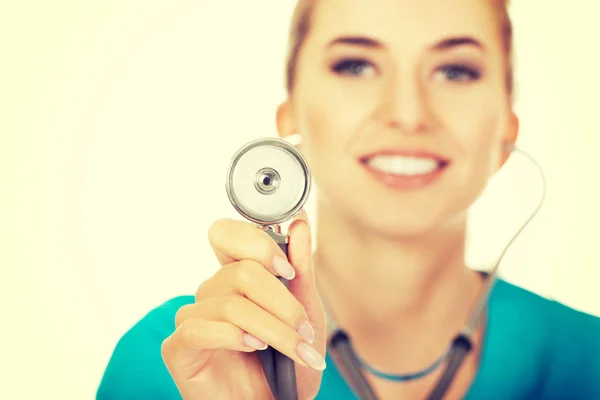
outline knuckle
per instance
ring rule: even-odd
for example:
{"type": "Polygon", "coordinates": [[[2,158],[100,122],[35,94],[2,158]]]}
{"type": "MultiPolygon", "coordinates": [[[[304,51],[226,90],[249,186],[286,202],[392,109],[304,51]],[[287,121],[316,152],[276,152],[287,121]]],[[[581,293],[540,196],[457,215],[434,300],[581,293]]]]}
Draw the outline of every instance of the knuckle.
{"type": "Polygon", "coordinates": [[[186,321],[178,328],[181,342],[185,347],[195,347],[198,337],[198,332],[190,321],[186,321]]]}
{"type": "Polygon", "coordinates": [[[195,293],[195,302],[203,301],[202,300],[206,298],[206,293],[209,293],[208,287],[211,285],[211,279],[209,279],[202,282],[197,289],[195,293]]]}
{"type": "Polygon", "coordinates": [[[192,320],[187,320],[182,323],[173,333],[162,342],[161,347],[161,355],[168,367],[170,365],[173,358],[175,357],[179,350],[183,350],[193,348],[199,348],[201,336],[199,331],[192,320]]]}
{"type": "Polygon", "coordinates": [[[161,354],[162,358],[168,366],[170,363],[171,356],[172,350],[171,352],[172,344],[171,346],[172,340],[172,336],[168,336],[161,344],[161,354]]]}
{"type": "Polygon", "coordinates": [[[191,305],[184,305],[178,309],[175,315],[175,324],[177,328],[181,325],[189,318],[191,305]]]}
{"type": "Polygon", "coordinates": [[[299,302],[295,301],[292,307],[288,307],[288,313],[287,318],[294,328],[300,325],[306,318],[306,313],[304,308],[299,302]]]}
{"type": "Polygon", "coordinates": [[[237,263],[237,265],[232,268],[233,272],[233,276],[234,282],[236,286],[247,287],[257,284],[260,279],[259,275],[261,271],[264,267],[258,263],[253,260],[245,259],[237,263]]]}
{"type": "Polygon", "coordinates": [[[226,229],[229,219],[222,218],[214,221],[210,226],[208,230],[208,238],[211,243],[216,243],[223,234],[226,229]]]}
{"type": "Polygon", "coordinates": [[[226,320],[231,321],[235,320],[237,316],[240,312],[243,306],[243,300],[241,297],[234,295],[230,296],[227,296],[224,300],[222,304],[222,310],[221,308],[222,315],[226,320]]]}

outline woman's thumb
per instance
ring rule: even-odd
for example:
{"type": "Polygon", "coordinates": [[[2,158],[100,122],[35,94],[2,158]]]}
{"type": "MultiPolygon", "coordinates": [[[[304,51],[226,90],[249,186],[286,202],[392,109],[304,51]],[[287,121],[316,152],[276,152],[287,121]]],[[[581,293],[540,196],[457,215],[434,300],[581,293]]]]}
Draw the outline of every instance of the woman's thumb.
{"type": "MultiPolygon", "coordinates": [[[[320,346],[324,342],[326,325],[323,307],[316,286],[312,257],[312,244],[311,231],[305,211],[301,211],[296,217],[289,228],[289,236],[288,254],[289,260],[296,272],[296,276],[289,283],[289,288],[292,293],[304,307],[311,324],[315,331],[316,340],[320,343],[314,345],[320,346]]],[[[318,350],[324,350],[319,347],[318,350]]]]}

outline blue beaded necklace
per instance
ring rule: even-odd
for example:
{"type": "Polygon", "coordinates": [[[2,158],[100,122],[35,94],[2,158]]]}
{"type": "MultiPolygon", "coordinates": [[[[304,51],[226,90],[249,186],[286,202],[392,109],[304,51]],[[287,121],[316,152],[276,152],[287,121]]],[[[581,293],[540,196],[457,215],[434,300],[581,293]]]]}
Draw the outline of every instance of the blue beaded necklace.
{"type": "Polygon", "coordinates": [[[416,380],[420,379],[430,374],[436,370],[446,359],[448,354],[447,350],[443,355],[436,360],[432,365],[418,372],[411,373],[405,374],[392,374],[381,371],[370,365],[363,360],[359,358],[362,367],[370,373],[379,378],[390,381],[399,382],[404,382],[416,380]]]}
{"type": "MultiPolygon", "coordinates": [[[[372,366],[357,356],[360,364],[364,369],[373,375],[381,379],[394,382],[406,382],[420,379],[434,372],[448,357],[449,351],[447,350],[431,365],[420,371],[406,374],[395,374],[382,371],[372,366]]],[[[330,307],[328,307],[327,303],[323,296],[321,296],[325,311],[328,329],[329,332],[335,332],[340,330],[336,321],[332,316],[330,307]]]]}

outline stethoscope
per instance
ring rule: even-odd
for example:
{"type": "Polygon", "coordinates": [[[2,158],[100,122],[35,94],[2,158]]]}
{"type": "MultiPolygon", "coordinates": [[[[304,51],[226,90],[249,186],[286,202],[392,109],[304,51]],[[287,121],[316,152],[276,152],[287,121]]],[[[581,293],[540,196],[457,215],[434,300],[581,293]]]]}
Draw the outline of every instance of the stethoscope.
{"type": "MultiPolygon", "coordinates": [[[[226,188],[229,199],[237,212],[267,232],[287,255],[288,236],[282,233],[280,224],[289,220],[300,211],[307,199],[311,188],[311,174],[306,160],[290,141],[272,138],[263,138],[247,143],[236,152],[232,159],[227,172],[226,188]]],[[[535,159],[512,145],[506,151],[523,155],[535,165],[542,179],[542,194],[539,202],[534,211],[507,244],[490,272],[475,302],[465,326],[454,338],[450,344],[443,372],[426,399],[431,400],[442,400],[464,360],[473,348],[473,336],[484,314],[492,290],[497,278],[499,265],[510,246],[540,210],[546,195],[546,180],[542,169],[535,159]]],[[[275,400],[298,400],[294,360],[269,347],[258,354],[265,376],[275,400]]],[[[363,373],[363,365],[352,347],[351,339],[345,331],[339,327],[329,336],[328,345],[344,368],[350,385],[358,398],[362,400],[378,400],[377,396],[363,373]]],[[[279,279],[288,287],[287,279],[279,279]]]]}

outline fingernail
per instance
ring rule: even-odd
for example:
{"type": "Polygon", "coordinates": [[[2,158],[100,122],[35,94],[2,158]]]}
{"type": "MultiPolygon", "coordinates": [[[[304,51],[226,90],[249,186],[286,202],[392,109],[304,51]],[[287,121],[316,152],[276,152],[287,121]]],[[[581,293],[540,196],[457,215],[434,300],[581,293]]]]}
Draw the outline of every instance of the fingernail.
{"type": "Polygon", "coordinates": [[[248,346],[254,348],[258,350],[265,350],[268,346],[268,345],[252,335],[247,333],[243,333],[243,342],[248,346]]]}
{"type": "Polygon", "coordinates": [[[310,345],[314,342],[314,337],[315,335],[314,330],[308,321],[304,321],[300,326],[297,331],[310,345]]]}
{"type": "Polygon", "coordinates": [[[303,208],[299,213],[299,217],[303,219],[310,225],[310,221],[308,215],[308,214],[303,208]]]}
{"type": "Polygon", "coordinates": [[[277,254],[273,261],[273,266],[277,273],[282,277],[288,280],[294,279],[295,275],[295,271],[291,264],[285,259],[277,254]]]}
{"type": "Polygon", "coordinates": [[[317,370],[321,371],[325,369],[326,365],[324,358],[319,354],[320,353],[305,342],[300,342],[297,347],[297,352],[300,358],[305,362],[311,367],[317,370]]]}

